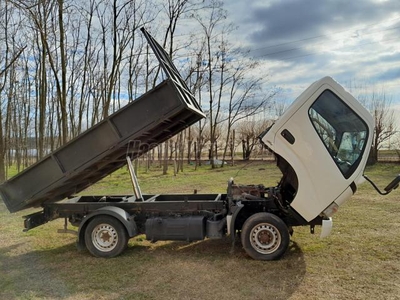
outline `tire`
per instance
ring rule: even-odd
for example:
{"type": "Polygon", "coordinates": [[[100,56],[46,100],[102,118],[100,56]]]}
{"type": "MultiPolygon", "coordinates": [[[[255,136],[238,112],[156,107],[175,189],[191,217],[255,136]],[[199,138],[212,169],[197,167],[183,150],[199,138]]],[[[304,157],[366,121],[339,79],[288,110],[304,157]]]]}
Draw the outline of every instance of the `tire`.
{"type": "Polygon", "coordinates": [[[126,248],[128,243],[128,237],[126,229],[120,221],[110,216],[100,215],[94,217],[87,226],[85,232],[85,244],[87,249],[93,256],[100,257],[109,258],[117,256],[123,252],[126,248]]]}
{"type": "Polygon", "coordinates": [[[285,253],[289,246],[290,238],[288,229],[285,223],[278,217],[270,213],[256,213],[248,218],[242,227],[241,238],[242,245],[248,255],[254,259],[267,261],[279,259],[285,253]]]}

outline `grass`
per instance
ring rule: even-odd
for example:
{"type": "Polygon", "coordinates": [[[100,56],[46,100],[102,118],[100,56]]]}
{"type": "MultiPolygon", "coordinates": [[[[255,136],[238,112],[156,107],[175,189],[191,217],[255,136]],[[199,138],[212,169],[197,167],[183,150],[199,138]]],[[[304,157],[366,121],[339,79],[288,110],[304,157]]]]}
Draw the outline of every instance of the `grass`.
{"type": "MultiPolygon", "coordinates": [[[[92,257],[85,251],[79,252],[75,249],[75,236],[57,234],[56,230],[62,227],[63,221],[57,220],[25,233],[21,232],[23,215],[34,211],[30,210],[13,214],[8,213],[4,205],[0,202],[0,299],[322,299],[400,299],[400,195],[398,190],[385,197],[380,196],[366,183],[360,187],[356,195],[342,207],[334,217],[334,229],[331,236],[323,240],[318,239],[318,228],[315,236],[311,235],[307,227],[296,228],[289,250],[281,261],[263,262],[249,259],[238,242],[232,254],[230,239],[208,240],[193,243],[177,242],[158,242],[152,245],[141,236],[132,239],[126,252],[114,259],[101,259],[92,257]]],[[[143,193],[171,193],[192,192],[196,188],[199,193],[224,192],[228,178],[234,177],[236,182],[275,185],[279,178],[279,172],[273,164],[256,162],[215,170],[203,167],[195,171],[193,167],[185,167],[185,173],[163,176],[160,169],[154,168],[146,172],[142,169],[138,175],[143,193]]],[[[122,169],[84,192],[88,194],[132,193],[126,170],[122,169]]],[[[365,171],[382,188],[400,171],[399,164],[380,164],[365,171]]]]}

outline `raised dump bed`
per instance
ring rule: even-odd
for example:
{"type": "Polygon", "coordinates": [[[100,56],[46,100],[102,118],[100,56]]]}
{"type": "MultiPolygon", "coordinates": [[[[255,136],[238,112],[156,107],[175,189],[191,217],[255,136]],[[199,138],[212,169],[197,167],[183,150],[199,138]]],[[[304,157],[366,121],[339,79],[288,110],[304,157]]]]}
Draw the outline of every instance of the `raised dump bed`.
{"type": "Polygon", "coordinates": [[[40,206],[45,203],[58,201],[81,191],[126,164],[126,153],[133,159],[143,154],[204,117],[200,107],[164,50],[143,28],[142,30],[168,78],[153,89],[130,103],[36,163],[9,180],[0,185],[0,194],[10,212],[16,212],[27,208],[40,206]]]}

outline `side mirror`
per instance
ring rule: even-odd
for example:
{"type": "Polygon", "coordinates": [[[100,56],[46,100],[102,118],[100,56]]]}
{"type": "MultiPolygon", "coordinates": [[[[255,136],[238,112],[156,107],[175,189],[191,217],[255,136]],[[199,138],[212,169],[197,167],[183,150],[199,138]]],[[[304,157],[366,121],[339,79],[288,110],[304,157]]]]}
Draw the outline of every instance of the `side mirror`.
{"type": "Polygon", "coordinates": [[[391,193],[390,192],[398,187],[400,182],[400,174],[398,175],[393,180],[393,181],[388,184],[384,189],[387,193],[391,193]]]}

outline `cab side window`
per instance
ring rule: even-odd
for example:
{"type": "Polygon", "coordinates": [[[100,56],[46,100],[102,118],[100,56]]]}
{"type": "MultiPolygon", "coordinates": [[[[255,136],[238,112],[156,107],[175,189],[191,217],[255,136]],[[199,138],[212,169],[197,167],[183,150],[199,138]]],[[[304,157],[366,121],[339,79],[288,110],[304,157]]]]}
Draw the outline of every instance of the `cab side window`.
{"type": "Polygon", "coordinates": [[[364,121],[338,97],[331,90],[325,90],[317,99],[313,104],[309,110],[309,117],[316,131],[327,150],[345,178],[349,178],[356,169],[365,151],[365,142],[368,136],[368,128],[364,121]]]}

